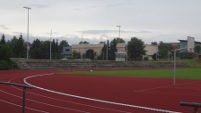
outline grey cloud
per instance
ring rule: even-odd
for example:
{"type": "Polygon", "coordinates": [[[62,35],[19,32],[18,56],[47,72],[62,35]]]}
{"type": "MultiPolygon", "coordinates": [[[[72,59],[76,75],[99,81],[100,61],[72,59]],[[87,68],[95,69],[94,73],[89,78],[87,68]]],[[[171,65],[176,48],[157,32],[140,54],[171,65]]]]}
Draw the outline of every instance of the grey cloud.
{"type": "Polygon", "coordinates": [[[86,34],[91,34],[95,35],[96,34],[100,34],[113,33],[118,32],[115,30],[86,30],[82,31],[76,31],[79,32],[86,34]]]}
{"type": "Polygon", "coordinates": [[[71,45],[74,44],[79,44],[80,41],[83,41],[81,40],[89,42],[91,44],[98,44],[98,43],[106,40],[102,37],[96,38],[98,37],[89,38],[83,37],[83,39],[82,38],[82,37],[75,35],[67,34],[69,35],[65,35],[57,38],[60,40],[58,41],[65,40],[71,45]]]}
{"type": "Polygon", "coordinates": [[[13,38],[13,36],[9,34],[5,34],[5,33],[0,32],[0,37],[4,34],[5,38],[5,40],[9,40],[13,38]]]}
{"type": "Polygon", "coordinates": [[[76,8],[72,9],[72,10],[76,11],[80,11],[82,9],[76,8]]]}
{"type": "Polygon", "coordinates": [[[48,6],[49,5],[41,4],[32,4],[29,6],[39,8],[47,8],[48,6]]]}
{"type": "Polygon", "coordinates": [[[21,35],[19,34],[25,35],[25,33],[19,32],[11,32],[16,35],[21,35]]]}
{"type": "MultiPolygon", "coordinates": [[[[95,35],[99,34],[99,35],[111,33],[117,33],[120,31],[118,30],[85,30],[83,31],[78,31],[76,32],[80,32],[84,34],[91,34],[95,35]]],[[[142,31],[144,30],[138,31],[128,31],[122,30],[119,32],[124,33],[152,33],[152,31],[142,31]]]]}
{"type": "MultiPolygon", "coordinates": [[[[52,32],[52,35],[58,35],[60,33],[58,32],[52,32]]],[[[50,35],[51,31],[43,34],[47,35],[50,35]]]]}
{"type": "Polygon", "coordinates": [[[0,25],[0,28],[7,30],[8,28],[4,25],[0,25]]]}
{"type": "Polygon", "coordinates": [[[141,30],[143,31],[135,31],[132,33],[154,33],[151,31],[147,31],[141,30]]]}
{"type": "Polygon", "coordinates": [[[122,5],[122,3],[111,3],[106,6],[108,7],[117,7],[122,5]]]}

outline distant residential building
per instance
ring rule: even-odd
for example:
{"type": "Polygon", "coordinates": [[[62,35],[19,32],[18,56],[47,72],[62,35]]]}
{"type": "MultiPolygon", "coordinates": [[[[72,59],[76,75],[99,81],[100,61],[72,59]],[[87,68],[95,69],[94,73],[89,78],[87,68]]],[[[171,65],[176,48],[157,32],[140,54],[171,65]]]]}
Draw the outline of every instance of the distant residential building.
{"type": "Polygon", "coordinates": [[[78,44],[72,45],[72,51],[76,51],[82,54],[83,55],[84,53],[85,55],[88,50],[93,50],[95,54],[94,58],[97,59],[98,56],[101,55],[101,51],[104,45],[104,43],[100,44],[78,44]]]}
{"type": "Polygon", "coordinates": [[[116,47],[117,47],[117,52],[126,52],[126,43],[118,43],[116,47]]]}
{"type": "MultiPolygon", "coordinates": [[[[94,59],[97,59],[98,56],[101,55],[102,51],[101,51],[104,46],[104,43],[100,43],[102,44],[75,44],[71,46],[63,48],[63,54],[66,56],[72,55],[73,50],[74,51],[78,52],[82,55],[87,54],[85,53],[89,50],[93,50],[94,54],[94,59]]],[[[187,36],[187,40],[179,40],[179,42],[169,42],[165,44],[171,44],[174,51],[176,49],[187,48],[187,50],[182,50],[179,52],[187,52],[185,51],[193,52],[194,54],[195,50],[195,46],[200,46],[201,48],[201,42],[199,42],[195,41],[194,37],[187,36]]],[[[126,47],[127,47],[126,43],[118,43],[116,47],[117,47],[116,58],[117,61],[126,61],[127,53],[126,47]]],[[[143,57],[143,58],[148,57],[148,60],[153,60],[152,57],[155,53],[158,53],[158,45],[148,44],[143,45],[145,46],[146,53],[143,57]]],[[[201,49],[199,53],[201,56],[201,49]]]]}
{"type": "MultiPolygon", "coordinates": [[[[117,45],[116,60],[117,61],[125,61],[127,56],[126,44],[124,43],[118,43],[117,45]]],[[[154,54],[158,52],[158,46],[157,45],[153,45],[145,44],[144,46],[146,47],[144,48],[146,51],[145,56],[144,54],[143,59],[144,57],[148,57],[148,60],[153,60],[152,57],[154,54]]]]}
{"type": "Polygon", "coordinates": [[[62,52],[65,57],[71,56],[72,54],[72,47],[70,46],[66,46],[68,47],[63,47],[63,51],[62,52]]]}
{"type": "MultiPolygon", "coordinates": [[[[190,52],[193,52],[194,54],[195,50],[194,51],[196,45],[197,46],[201,46],[201,42],[199,42],[195,41],[194,37],[192,37],[188,36],[187,39],[188,40],[179,40],[180,42],[180,48],[187,48],[187,50],[182,50],[179,52],[188,52],[186,51],[190,52]]],[[[201,50],[199,53],[201,54],[201,50]]]]}
{"type": "MultiPolygon", "coordinates": [[[[72,45],[72,52],[75,51],[81,53],[83,55],[84,53],[85,55],[88,50],[93,50],[95,54],[95,58],[96,60],[98,56],[102,54],[100,53],[103,51],[101,51],[104,45],[104,43],[100,44],[78,44],[72,45]]],[[[116,61],[126,61],[127,53],[126,46],[128,46],[124,43],[118,43],[116,47],[117,47],[116,57],[116,61]]],[[[151,45],[145,44],[146,55],[144,55],[144,57],[148,57],[149,60],[152,60],[152,55],[153,55],[158,52],[158,46],[156,45],[151,45]]]]}
{"type": "Polygon", "coordinates": [[[165,44],[170,44],[171,45],[173,50],[181,48],[180,47],[180,43],[178,42],[165,42],[165,44]]]}
{"type": "Polygon", "coordinates": [[[117,47],[117,52],[115,52],[116,57],[115,60],[118,61],[126,61],[127,52],[126,49],[126,45],[127,47],[126,43],[117,43],[116,49],[117,47]]]}
{"type": "Polygon", "coordinates": [[[147,57],[149,61],[150,60],[153,60],[152,56],[156,53],[158,53],[158,46],[157,45],[153,45],[145,44],[144,47],[145,45],[144,51],[145,49],[146,53],[143,57],[143,58],[147,57]]]}

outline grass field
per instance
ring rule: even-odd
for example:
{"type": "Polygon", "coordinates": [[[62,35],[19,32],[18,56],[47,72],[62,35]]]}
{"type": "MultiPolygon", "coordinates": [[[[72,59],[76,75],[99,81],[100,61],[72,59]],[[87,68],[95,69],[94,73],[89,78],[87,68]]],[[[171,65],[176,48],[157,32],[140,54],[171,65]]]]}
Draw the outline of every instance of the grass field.
{"type": "MultiPolygon", "coordinates": [[[[83,75],[103,76],[116,76],[137,77],[155,78],[173,78],[173,69],[158,69],[152,70],[146,69],[144,70],[121,70],[103,71],[95,71],[97,70],[89,71],[91,70],[87,71],[65,72],[60,73],[60,74],[64,74],[83,75]]],[[[201,80],[201,69],[199,68],[186,68],[184,69],[177,69],[176,72],[176,78],[181,79],[186,79],[201,80]]]]}

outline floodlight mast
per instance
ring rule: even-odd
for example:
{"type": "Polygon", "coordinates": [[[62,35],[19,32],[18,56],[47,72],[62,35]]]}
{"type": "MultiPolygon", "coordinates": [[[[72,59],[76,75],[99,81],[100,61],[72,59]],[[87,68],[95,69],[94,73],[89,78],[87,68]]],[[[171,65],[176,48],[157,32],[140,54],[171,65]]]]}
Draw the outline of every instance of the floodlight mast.
{"type": "Polygon", "coordinates": [[[119,27],[119,39],[120,37],[120,30],[121,26],[119,25],[116,26],[119,27]]]}
{"type": "Polygon", "coordinates": [[[28,19],[27,32],[27,59],[29,59],[29,10],[32,8],[28,7],[22,7],[28,10],[28,19]]]}
{"type": "Polygon", "coordinates": [[[180,48],[182,49],[177,49],[173,50],[174,52],[174,67],[173,80],[173,85],[177,84],[176,83],[176,51],[185,50],[188,48],[180,48]]]}
{"type": "Polygon", "coordinates": [[[51,28],[50,37],[50,61],[52,59],[51,56],[52,56],[51,49],[51,42],[52,34],[52,30],[51,28]]]}

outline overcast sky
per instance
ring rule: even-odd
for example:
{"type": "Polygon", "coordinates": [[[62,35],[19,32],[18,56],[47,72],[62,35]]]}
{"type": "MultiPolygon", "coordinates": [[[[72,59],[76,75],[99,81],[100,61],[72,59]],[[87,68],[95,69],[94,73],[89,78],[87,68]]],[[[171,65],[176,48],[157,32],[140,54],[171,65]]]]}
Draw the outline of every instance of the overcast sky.
{"type": "Polygon", "coordinates": [[[29,10],[22,8],[26,6],[31,8],[29,17],[30,17],[29,24],[30,42],[37,38],[41,40],[48,40],[50,36],[50,32],[52,28],[52,37],[59,40],[67,40],[71,44],[76,44],[83,40],[95,44],[108,39],[111,40],[115,37],[119,37],[119,27],[116,26],[120,24],[120,37],[128,41],[129,41],[131,37],[137,37],[147,44],[155,41],[157,42],[161,41],[166,42],[178,42],[179,39],[185,40],[189,36],[194,36],[196,41],[201,41],[201,0],[0,0],[0,37],[4,33],[7,40],[15,35],[18,38],[21,32],[26,42],[28,11],[29,10]]]}

